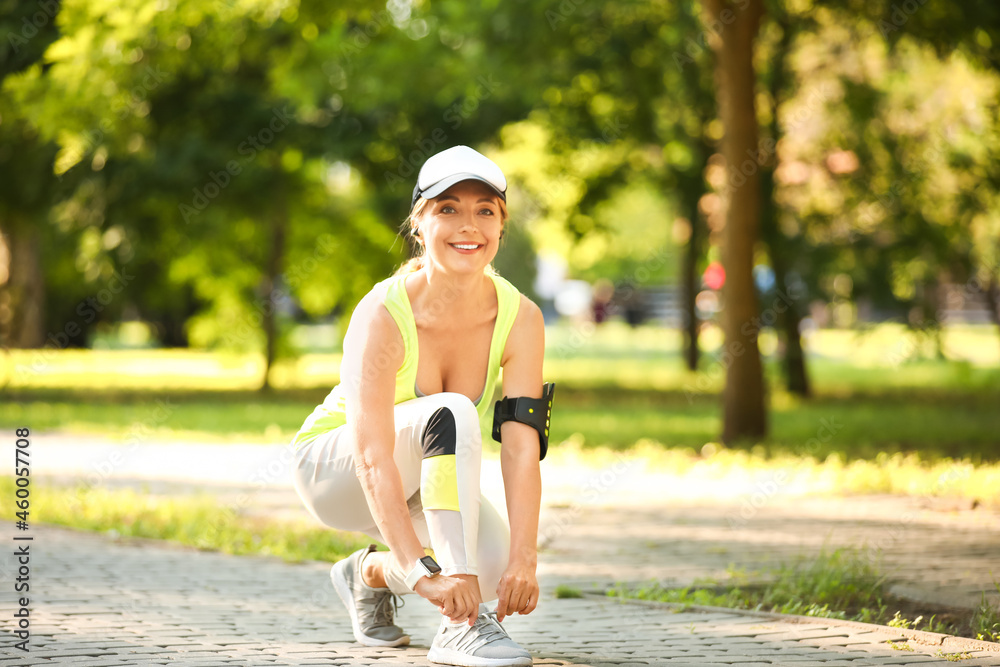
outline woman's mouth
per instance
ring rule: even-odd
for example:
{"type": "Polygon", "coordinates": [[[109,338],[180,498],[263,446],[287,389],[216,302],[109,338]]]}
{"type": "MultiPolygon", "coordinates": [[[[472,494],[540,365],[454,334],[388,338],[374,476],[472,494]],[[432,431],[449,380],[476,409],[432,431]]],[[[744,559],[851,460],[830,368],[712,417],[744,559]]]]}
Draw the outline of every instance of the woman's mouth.
{"type": "Polygon", "coordinates": [[[465,254],[470,254],[475,252],[479,250],[482,246],[481,244],[463,243],[456,244],[449,244],[459,252],[465,254]]]}

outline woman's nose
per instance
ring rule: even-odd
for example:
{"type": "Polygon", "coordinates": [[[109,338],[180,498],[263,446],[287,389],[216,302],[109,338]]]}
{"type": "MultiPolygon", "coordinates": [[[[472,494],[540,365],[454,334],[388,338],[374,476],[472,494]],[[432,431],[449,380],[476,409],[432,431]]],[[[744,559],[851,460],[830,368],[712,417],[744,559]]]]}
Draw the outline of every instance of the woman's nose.
{"type": "Polygon", "coordinates": [[[461,219],[461,228],[465,229],[470,227],[474,228],[476,227],[475,220],[475,215],[470,211],[462,214],[461,219]]]}

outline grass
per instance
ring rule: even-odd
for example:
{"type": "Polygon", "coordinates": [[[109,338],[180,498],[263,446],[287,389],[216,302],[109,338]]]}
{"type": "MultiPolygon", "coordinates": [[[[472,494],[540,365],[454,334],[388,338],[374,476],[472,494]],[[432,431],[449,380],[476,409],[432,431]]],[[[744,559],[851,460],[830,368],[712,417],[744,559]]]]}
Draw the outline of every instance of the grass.
{"type": "Polygon", "coordinates": [[[907,629],[915,629],[997,642],[998,610],[983,597],[983,602],[977,610],[964,610],[924,604],[890,596],[887,591],[887,577],[881,572],[878,558],[873,552],[854,549],[823,551],[816,559],[780,565],[766,571],[749,574],[743,571],[730,570],[728,582],[721,585],[713,581],[704,581],[682,588],[665,587],[658,583],[636,587],[619,584],[607,591],[608,596],[658,601],[683,605],[711,606],[859,621],[907,629]]]}
{"type": "MultiPolygon", "coordinates": [[[[994,642],[1000,642],[1000,605],[995,605],[990,602],[984,592],[976,612],[973,628],[977,639],[994,642]]],[[[1000,583],[993,582],[999,594],[1000,592],[1000,583]]]]}
{"type": "Polygon", "coordinates": [[[940,657],[950,662],[960,662],[960,661],[972,658],[971,654],[967,652],[946,652],[939,649],[935,654],[936,657],[940,657]]]}
{"type": "MultiPolygon", "coordinates": [[[[706,351],[698,374],[683,369],[678,332],[651,327],[631,330],[615,323],[597,328],[556,326],[548,328],[545,377],[558,383],[552,423],[550,457],[599,461],[613,452],[625,452],[663,470],[722,478],[741,472],[787,471],[794,483],[787,489],[811,489],[821,492],[953,495],[1000,507],[1000,453],[995,444],[1000,429],[1000,348],[995,327],[956,327],[945,332],[947,360],[936,359],[927,343],[913,344],[898,325],[882,325],[864,333],[839,330],[816,331],[808,338],[809,370],[816,396],[806,401],[783,390],[777,361],[765,355],[769,389],[769,436],[721,447],[717,442],[722,425],[719,396],[724,374],[716,356],[721,339],[718,331],[710,328],[701,339],[706,351]]],[[[264,367],[259,355],[178,350],[12,351],[0,358],[0,381],[7,381],[1,393],[0,429],[28,425],[35,432],[59,430],[127,441],[156,439],[252,443],[286,443],[336,382],[340,359],[337,352],[313,353],[278,363],[270,375],[276,389],[267,393],[254,391],[264,367]]],[[[489,437],[489,424],[483,424],[484,448],[494,456],[500,447],[489,437]]],[[[764,330],[760,346],[766,353],[774,347],[773,333],[764,330]]]]}
{"type": "MultiPolygon", "coordinates": [[[[251,554],[276,556],[291,562],[306,560],[337,561],[371,542],[370,538],[354,533],[336,531],[305,522],[276,521],[252,516],[238,506],[226,505],[208,494],[179,497],[154,496],[131,489],[112,490],[101,487],[40,485],[36,482],[31,485],[29,522],[57,525],[106,534],[118,538],[148,538],[168,541],[201,549],[240,555],[251,554]]],[[[0,477],[0,492],[6,498],[14,498],[15,487],[12,477],[0,477]]]]}
{"type": "Polygon", "coordinates": [[[554,593],[557,599],[576,599],[584,597],[582,591],[578,588],[563,584],[560,584],[556,586],[554,593]]]}
{"type": "MultiPolygon", "coordinates": [[[[920,451],[935,457],[974,456],[986,460],[999,458],[994,434],[1000,430],[1000,416],[994,408],[1000,400],[1000,393],[970,392],[937,393],[914,390],[907,394],[860,394],[849,397],[823,396],[807,401],[778,394],[771,403],[771,436],[759,442],[745,443],[745,448],[760,444],[771,454],[806,454],[823,457],[837,451],[851,458],[871,458],[878,453],[920,451]]],[[[36,431],[59,430],[111,434],[125,439],[138,423],[149,436],[220,441],[261,442],[288,441],[327,390],[284,390],[265,395],[244,391],[172,391],[36,389],[6,389],[0,428],[28,424],[36,431]]],[[[642,438],[659,442],[665,446],[698,448],[717,439],[722,423],[716,395],[701,396],[691,403],[677,392],[602,388],[582,389],[569,385],[558,385],[551,435],[555,443],[577,436],[583,446],[627,450],[642,438]]]]}

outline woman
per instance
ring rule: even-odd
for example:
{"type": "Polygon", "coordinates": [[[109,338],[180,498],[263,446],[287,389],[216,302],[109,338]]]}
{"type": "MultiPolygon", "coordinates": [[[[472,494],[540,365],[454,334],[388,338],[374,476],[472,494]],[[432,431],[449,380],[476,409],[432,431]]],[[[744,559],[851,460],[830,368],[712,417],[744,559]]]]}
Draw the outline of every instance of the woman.
{"type": "Polygon", "coordinates": [[[427,657],[434,663],[488,667],[532,664],[531,655],[508,636],[501,624],[506,615],[533,612],[538,601],[536,541],[541,490],[539,464],[548,430],[510,417],[501,425],[501,458],[510,527],[480,493],[481,423],[493,395],[500,366],[504,396],[541,399],[544,332],[541,310],[491,269],[507,219],[505,176],[496,164],[467,146],[456,146],[430,157],[420,170],[406,226],[418,242],[418,255],[370,291],[354,310],[345,338],[340,382],[296,434],[296,488],[308,511],[331,528],[360,531],[388,545],[389,552],[377,552],[372,544],[332,566],[331,578],[352,619],[355,639],[371,647],[408,645],[410,639],[394,622],[394,596],[415,593],[436,605],[443,617],[427,657]],[[495,611],[484,604],[497,599],[495,611]]]}

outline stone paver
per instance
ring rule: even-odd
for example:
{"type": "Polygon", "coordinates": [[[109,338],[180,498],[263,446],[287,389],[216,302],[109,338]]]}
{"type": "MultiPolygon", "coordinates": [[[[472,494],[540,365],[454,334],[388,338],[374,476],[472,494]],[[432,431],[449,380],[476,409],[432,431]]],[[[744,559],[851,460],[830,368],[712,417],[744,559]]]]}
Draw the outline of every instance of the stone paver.
{"type": "MultiPolygon", "coordinates": [[[[11,615],[3,613],[0,666],[62,664],[82,667],[160,665],[428,665],[426,651],[440,615],[423,600],[409,596],[398,617],[413,639],[412,646],[398,649],[367,648],[352,642],[349,620],[329,582],[327,563],[288,564],[274,559],[208,553],[152,542],[122,542],[98,535],[42,526],[32,527],[31,651],[27,655],[13,648],[11,615]]],[[[542,576],[543,599],[535,613],[504,622],[513,636],[534,653],[536,665],[558,666],[647,665],[773,665],[821,667],[872,665],[947,665],[940,648],[901,641],[905,651],[888,642],[903,638],[890,629],[882,631],[838,626],[822,619],[808,623],[750,617],[736,613],[672,612],[663,608],[593,597],[560,600],[551,595],[554,577],[542,576]]],[[[1000,653],[973,650],[959,665],[1000,665],[1000,653]]],[[[1,523],[5,537],[15,532],[11,523],[1,523]]],[[[553,555],[545,555],[546,567],[557,565],[553,555]]]]}

